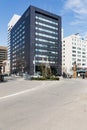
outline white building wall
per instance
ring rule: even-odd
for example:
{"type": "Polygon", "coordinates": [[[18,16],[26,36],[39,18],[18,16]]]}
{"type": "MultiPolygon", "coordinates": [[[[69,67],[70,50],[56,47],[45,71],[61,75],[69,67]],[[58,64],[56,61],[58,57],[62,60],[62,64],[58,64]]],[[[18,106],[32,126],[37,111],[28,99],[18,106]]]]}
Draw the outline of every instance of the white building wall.
{"type": "Polygon", "coordinates": [[[4,60],[3,62],[2,73],[4,74],[8,74],[9,76],[10,72],[10,61],[8,60],[4,60]]]}
{"type": "Polygon", "coordinates": [[[9,23],[8,24],[8,29],[13,27],[20,18],[20,16],[15,14],[14,14],[9,23]]]}
{"type": "Polygon", "coordinates": [[[67,73],[70,73],[71,68],[72,64],[72,59],[71,61],[72,57],[72,53],[71,48],[72,48],[71,43],[71,38],[69,37],[66,39],[62,41],[64,41],[66,42],[63,42],[62,47],[62,63],[63,69],[62,70],[67,73]]]}
{"type": "Polygon", "coordinates": [[[63,70],[62,68],[63,72],[65,68],[66,72],[67,73],[71,74],[72,72],[73,63],[77,62],[76,63],[77,67],[80,68],[87,68],[87,41],[82,39],[79,34],[74,34],[76,35],[72,35],[63,39],[62,48],[62,66],[63,70]],[[64,45],[65,43],[65,47],[64,45]],[[65,54],[65,58],[64,56],[65,54]]]}

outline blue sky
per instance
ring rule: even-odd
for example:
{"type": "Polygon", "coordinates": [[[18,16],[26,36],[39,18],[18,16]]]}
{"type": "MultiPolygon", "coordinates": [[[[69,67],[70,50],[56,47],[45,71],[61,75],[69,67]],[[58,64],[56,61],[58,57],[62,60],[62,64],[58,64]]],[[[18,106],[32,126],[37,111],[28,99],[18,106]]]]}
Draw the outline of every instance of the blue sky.
{"type": "Polygon", "coordinates": [[[51,12],[61,16],[62,18],[62,27],[64,30],[64,37],[65,37],[72,34],[79,33],[83,36],[85,36],[87,33],[87,0],[0,0],[0,45],[7,45],[7,27],[8,23],[14,14],[22,15],[29,6],[30,4],[43,9],[51,12]]]}

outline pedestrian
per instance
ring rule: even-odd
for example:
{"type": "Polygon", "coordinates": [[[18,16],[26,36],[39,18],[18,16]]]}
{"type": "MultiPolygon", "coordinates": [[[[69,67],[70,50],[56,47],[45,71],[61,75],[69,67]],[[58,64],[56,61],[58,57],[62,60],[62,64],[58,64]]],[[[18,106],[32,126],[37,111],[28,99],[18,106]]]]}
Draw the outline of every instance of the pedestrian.
{"type": "Polygon", "coordinates": [[[82,77],[84,80],[85,76],[84,73],[83,73],[82,77]]]}

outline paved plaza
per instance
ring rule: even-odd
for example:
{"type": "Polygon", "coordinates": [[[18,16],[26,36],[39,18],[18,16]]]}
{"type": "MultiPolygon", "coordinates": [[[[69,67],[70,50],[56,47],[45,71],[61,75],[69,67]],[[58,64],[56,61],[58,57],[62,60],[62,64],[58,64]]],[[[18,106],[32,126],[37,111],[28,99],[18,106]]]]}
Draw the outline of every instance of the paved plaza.
{"type": "Polygon", "coordinates": [[[4,83],[0,83],[0,130],[87,130],[87,79],[62,79],[59,81],[33,81],[25,80],[21,78],[19,78],[15,80],[8,80],[10,81],[4,83]]]}

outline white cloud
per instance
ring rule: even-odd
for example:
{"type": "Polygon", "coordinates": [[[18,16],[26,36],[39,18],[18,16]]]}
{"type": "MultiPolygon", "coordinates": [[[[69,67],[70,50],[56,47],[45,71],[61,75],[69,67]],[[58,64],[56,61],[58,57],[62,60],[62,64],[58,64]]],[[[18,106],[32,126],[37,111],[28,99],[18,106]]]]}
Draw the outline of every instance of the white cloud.
{"type": "Polygon", "coordinates": [[[80,24],[85,22],[80,20],[76,20],[74,21],[73,21],[69,24],[71,25],[75,25],[80,24]]]}
{"type": "Polygon", "coordinates": [[[74,14],[75,19],[72,23],[71,21],[71,25],[80,24],[84,22],[87,18],[87,0],[66,0],[64,7],[64,10],[70,11],[71,10],[74,14]]]}
{"type": "Polygon", "coordinates": [[[65,4],[65,9],[70,9],[74,12],[78,14],[87,14],[87,0],[67,0],[65,4]]]}

